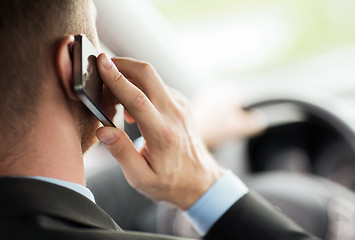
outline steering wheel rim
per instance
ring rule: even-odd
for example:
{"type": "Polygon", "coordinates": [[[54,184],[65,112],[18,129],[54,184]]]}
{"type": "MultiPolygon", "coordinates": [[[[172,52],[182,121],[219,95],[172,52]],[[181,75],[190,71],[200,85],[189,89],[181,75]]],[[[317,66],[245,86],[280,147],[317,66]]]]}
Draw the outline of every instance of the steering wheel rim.
{"type": "Polygon", "coordinates": [[[355,157],[355,126],[349,122],[349,120],[344,115],[344,114],[337,111],[341,108],[335,108],[334,105],[342,105],[342,110],[347,104],[335,98],[328,98],[328,100],[323,102],[317,101],[312,102],[309,100],[292,97],[287,98],[275,98],[258,101],[250,104],[243,108],[247,111],[264,107],[277,105],[282,104],[291,104],[300,108],[304,111],[312,114],[322,120],[337,131],[351,147],[352,151],[355,157]],[[334,104],[327,104],[330,100],[334,104]]]}

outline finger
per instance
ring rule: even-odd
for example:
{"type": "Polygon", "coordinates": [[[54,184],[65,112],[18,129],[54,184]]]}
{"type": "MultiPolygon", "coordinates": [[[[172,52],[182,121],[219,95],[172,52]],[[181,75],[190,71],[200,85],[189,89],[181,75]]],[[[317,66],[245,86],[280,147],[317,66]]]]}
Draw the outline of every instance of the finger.
{"type": "Polygon", "coordinates": [[[132,124],[136,122],[135,121],[125,109],[124,111],[124,116],[125,120],[128,124],[132,124]]]}
{"type": "Polygon", "coordinates": [[[135,60],[127,58],[112,58],[112,60],[121,72],[125,76],[136,86],[143,91],[152,102],[156,106],[162,107],[166,105],[166,101],[170,98],[169,95],[168,90],[166,86],[156,71],[153,66],[145,62],[135,60]]]}
{"type": "Polygon", "coordinates": [[[125,176],[127,180],[132,186],[136,188],[140,185],[142,181],[147,181],[154,178],[155,176],[154,172],[144,158],[138,153],[133,144],[125,132],[118,128],[108,127],[102,127],[97,130],[96,134],[97,138],[101,141],[110,152],[120,165],[125,176]]]}
{"type": "Polygon", "coordinates": [[[159,137],[156,130],[162,125],[160,114],[147,97],[144,93],[125,78],[117,69],[114,65],[112,61],[104,54],[100,54],[98,58],[98,68],[102,79],[105,84],[110,90],[113,94],[118,100],[125,108],[138,124],[143,136],[148,140],[155,141],[153,140],[159,141],[159,137]]]}
{"type": "Polygon", "coordinates": [[[268,124],[267,125],[267,120],[265,115],[262,111],[258,110],[253,110],[243,113],[245,114],[243,124],[243,130],[239,129],[240,132],[241,130],[240,135],[244,137],[248,137],[253,136],[259,134],[265,130],[268,124]]]}

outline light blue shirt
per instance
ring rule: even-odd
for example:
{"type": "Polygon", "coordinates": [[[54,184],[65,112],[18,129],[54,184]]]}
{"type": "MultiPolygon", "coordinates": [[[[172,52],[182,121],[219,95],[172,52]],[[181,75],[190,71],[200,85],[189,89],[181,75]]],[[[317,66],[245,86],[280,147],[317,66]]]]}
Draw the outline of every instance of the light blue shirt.
{"type": "Polygon", "coordinates": [[[250,191],[245,185],[235,174],[228,170],[223,176],[219,178],[215,184],[189,209],[184,213],[187,218],[201,236],[205,235],[208,231],[217,221],[232,205],[250,191]]]}
{"type": "Polygon", "coordinates": [[[91,191],[87,188],[79,184],[71,182],[58,179],[45,177],[39,176],[32,176],[30,177],[24,177],[22,178],[34,179],[42,181],[47,182],[61,186],[72,190],[79,193],[84,196],[86,197],[95,203],[95,199],[94,196],[91,191]]]}

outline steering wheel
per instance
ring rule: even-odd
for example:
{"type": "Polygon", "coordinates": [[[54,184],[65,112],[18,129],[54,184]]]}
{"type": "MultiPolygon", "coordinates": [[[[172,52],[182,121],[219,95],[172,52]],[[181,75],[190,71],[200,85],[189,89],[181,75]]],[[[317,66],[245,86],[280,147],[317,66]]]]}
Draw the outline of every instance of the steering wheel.
{"type": "Polygon", "coordinates": [[[274,126],[268,128],[265,133],[249,140],[247,148],[251,168],[252,172],[261,172],[271,170],[291,170],[289,169],[282,169],[288,160],[288,167],[293,167],[300,171],[304,171],[325,177],[340,183],[350,188],[355,190],[355,179],[349,176],[355,174],[355,119],[353,113],[354,112],[348,104],[328,95],[320,101],[311,101],[304,98],[279,98],[269,99],[253,103],[244,108],[247,110],[258,108],[263,108],[282,104],[287,108],[292,107],[303,114],[303,119],[274,126]]]}
{"type": "Polygon", "coordinates": [[[261,135],[248,140],[247,149],[252,173],[258,173],[247,181],[250,187],[258,192],[306,229],[323,239],[338,239],[342,233],[341,226],[354,224],[355,219],[352,215],[355,211],[355,206],[354,202],[355,196],[352,191],[334,182],[335,181],[353,190],[355,189],[355,184],[353,176],[355,172],[355,131],[352,110],[347,104],[334,97],[323,98],[322,101],[311,101],[304,97],[273,98],[253,103],[244,108],[247,110],[282,105],[286,108],[292,107],[303,114],[303,119],[272,126],[261,135]],[[298,172],[307,172],[307,175],[296,173],[298,172]],[[284,161],[294,161],[287,164],[284,161]]]}

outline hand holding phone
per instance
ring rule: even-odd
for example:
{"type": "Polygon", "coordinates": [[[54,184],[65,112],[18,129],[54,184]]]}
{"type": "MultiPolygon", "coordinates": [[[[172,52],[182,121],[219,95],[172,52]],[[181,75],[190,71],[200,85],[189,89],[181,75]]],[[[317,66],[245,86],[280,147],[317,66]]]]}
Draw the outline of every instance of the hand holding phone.
{"type": "Polygon", "coordinates": [[[109,58],[104,54],[100,54],[98,58],[98,68],[103,81],[117,100],[121,103],[136,122],[145,140],[142,149],[138,151],[131,140],[123,130],[119,128],[103,127],[98,129],[96,133],[97,138],[103,143],[117,160],[128,182],[140,192],[156,200],[164,200],[174,204],[183,209],[187,209],[193,205],[214,183],[223,174],[225,170],[217,164],[206,148],[194,127],[195,125],[191,116],[190,105],[188,99],[165,85],[153,67],[148,63],[125,58],[109,58]],[[125,75],[130,77],[128,80],[125,75]]]}

